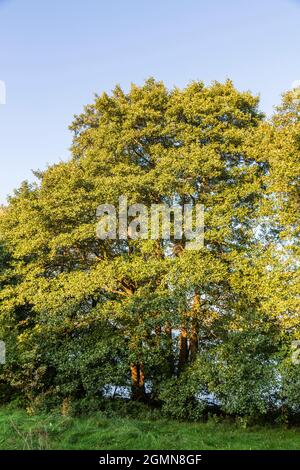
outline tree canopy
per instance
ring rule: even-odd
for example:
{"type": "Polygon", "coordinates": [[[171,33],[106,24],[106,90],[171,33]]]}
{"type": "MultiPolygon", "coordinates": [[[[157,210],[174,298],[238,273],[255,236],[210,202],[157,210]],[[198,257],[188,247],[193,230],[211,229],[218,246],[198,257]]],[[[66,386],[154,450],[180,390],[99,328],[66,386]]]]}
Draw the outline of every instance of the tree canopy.
{"type": "Polygon", "coordinates": [[[280,410],[289,415],[300,413],[300,391],[299,366],[295,353],[295,341],[300,339],[299,322],[299,234],[300,106],[291,93],[285,94],[281,105],[269,121],[260,111],[258,98],[247,92],[239,92],[230,81],[205,86],[203,82],[193,82],[185,88],[168,90],[162,82],[150,78],[142,86],[132,85],[127,94],[117,85],[110,95],[102,93],[75,118],[70,128],[74,135],[71,160],[35,172],[38,183],[24,182],[0,212],[0,338],[6,342],[7,360],[0,368],[0,391],[5,401],[20,397],[30,409],[64,403],[103,403],[107,398],[130,389],[130,399],[158,404],[167,415],[178,418],[197,419],[213,406],[225,413],[241,415],[266,415],[280,410]],[[204,247],[199,250],[187,250],[186,240],[118,239],[99,240],[96,235],[98,205],[103,203],[116,205],[123,194],[130,204],[203,204],[205,217],[204,247]]]}

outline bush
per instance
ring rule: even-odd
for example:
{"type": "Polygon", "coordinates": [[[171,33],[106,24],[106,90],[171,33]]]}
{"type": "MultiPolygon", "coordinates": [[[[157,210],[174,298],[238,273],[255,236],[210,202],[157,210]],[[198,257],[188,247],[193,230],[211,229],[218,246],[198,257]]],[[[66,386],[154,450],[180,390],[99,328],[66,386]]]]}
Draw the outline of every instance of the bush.
{"type": "Polygon", "coordinates": [[[193,367],[190,367],[177,378],[173,378],[167,381],[162,387],[160,394],[160,398],[162,402],[162,411],[164,415],[173,419],[186,420],[190,420],[195,421],[203,418],[204,413],[207,406],[206,402],[200,399],[200,393],[205,391],[203,386],[199,380],[197,368],[193,367]]]}

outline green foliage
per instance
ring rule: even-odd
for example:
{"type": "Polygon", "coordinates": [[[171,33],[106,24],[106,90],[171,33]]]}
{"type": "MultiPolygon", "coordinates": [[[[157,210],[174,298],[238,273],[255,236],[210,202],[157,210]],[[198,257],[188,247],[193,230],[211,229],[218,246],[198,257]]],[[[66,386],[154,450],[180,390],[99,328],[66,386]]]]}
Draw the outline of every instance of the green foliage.
{"type": "Polygon", "coordinates": [[[235,332],[229,335],[225,343],[214,348],[206,355],[204,363],[199,365],[199,369],[203,374],[206,380],[208,391],[215,396],[217,401],[224,412],[232,415],[258,417],[274,411],[278,397],[278,373],[276,357],[272,354],[276,347],[273,343],[274,338],[254,331],[246,332],[235,332]]]}
{"type": "Polygon", "coordinates": [[[299,374],[300,370],[300,364],[291,364],[290,357],[281,363],[281,371],[280,369],[282,380],[282,392],[283,400],[282,411],[286,416],[287,420],[288,419],[294,416],[299,417],[300,415],[300,378],[299,374]]]}
{"type": "Polygon", "coordinates": [[[231,81],[206,86],[201,82],[193,82],[185,88],[168,90],[162,83],[149,78],[142,87],[133,85],[127,94],[117,86],[110,95],[101,94],[75,118],[71,128],[74,135],[71,159],[36,173],[38,184],[23,183],[0,212],[0,336],[6,343],[7,363],[0,366],[1,401],[20,399],[32,410],[54,406],[97,410],[116,387],[132,393],[132,399],[162,406],[163,412],[174,418],[197,420],[207,411],[212,396],[219,412],[242,417],[268,414],[285,407],[289,414],[298,413],[299,391],[296,365],[288,364],[292,339],[299,339],[300,285],[299,260],[299,110],[288,93],[272,121],[267,122],[259,111],[257,97],[236,90],[231,81]],[[120,195],[126,195],[129,203],[201,203],[205,209],[205,246],[199,251],[187,250],[185,240],[99,240],[96,236],[97,219],[96,208],[103,203],[118,204],[120,195]]]}
{"type": "Polygon", "coordinates": [[[161,389],[160,398],[162,402],[162,411],[166,417],[174,419],[195,421],[204,417],[204,414],[207,409],[207,403],[203,400],[201,400],[201,392],[205,393],[205,389],[199,378],[198,372],[194,367],[181,374],[179,378],[173,378],[166,382],[161,389]]]}

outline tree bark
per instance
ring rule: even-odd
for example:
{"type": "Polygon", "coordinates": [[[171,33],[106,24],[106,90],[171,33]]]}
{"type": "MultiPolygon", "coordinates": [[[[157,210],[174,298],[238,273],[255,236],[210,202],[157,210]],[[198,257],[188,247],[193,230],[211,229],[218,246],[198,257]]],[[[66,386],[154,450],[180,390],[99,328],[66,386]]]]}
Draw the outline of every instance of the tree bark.
{"type": "Polygon", "coordinates": [[[187,363],[188,359],[188,346],[187,329],[186,322],[184,322],[181,327],[179,345],[179,357],[178,368],[178,372],[181,372],[184,368],[187,363]]]}
{"type": "Polygon", "coordinates": [[[170,377],[173,376],[175,368],[174,365],[174,357],[173,348],[172,329],[171,324],[168,322],[165,326],[164,330],[167,340],[167,345],[168,351],[167,356],[168,370],[169,368],[168,374],[169,372],[170,377]]]}
{"type": "Polygon", "coordinates": [[[131,383],[132,381],[131,389],[132,391],[131,396],[132,400],[137,401],[144,401],[145,399],[145,382],[144,369],[144,365],[142,364],[134,363],[136,364],[131,364],[131,383]]]}
{"type": "Polygon", "coordinates": [[[190,360],[193,361],[196,357],[198,350],[199,337],[198,336],[199,325],[200,303],[200,296],[198,292],[199,291],[195,291],[193,302],[193,304],[191,314],[191,322],[189,340],[189,344],[190,360]]]}
{"type": "Polygon", "coordinates": [[[190,360],[191,362],[195,360],[198,350],[198,324],[199,326],[197,319],[192,319],[191,323],[190,336],[189,346],[190,356],[190,360]]]}

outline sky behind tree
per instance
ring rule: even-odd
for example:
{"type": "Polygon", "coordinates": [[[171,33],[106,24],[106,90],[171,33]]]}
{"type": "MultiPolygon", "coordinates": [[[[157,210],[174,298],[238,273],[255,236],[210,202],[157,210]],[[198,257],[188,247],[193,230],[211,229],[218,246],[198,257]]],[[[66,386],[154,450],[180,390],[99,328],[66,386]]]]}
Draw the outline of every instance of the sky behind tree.
{"type": "Polygon", "coordinates": [[[207,85],[213,80],[232,79],[239,90],[249,90],[261,96],[261,109],[270,116],[274,105],[279,104],[281,92],[291,88],[292,83],[300,79],[300,2],[293,0],[217,0],[209,2],[202,0],[130,0],[126,1],[66,0],[39,1],[35,0],[0,0],[0,79],[6,83],[6,105],[0,105],[0,149],[1,161],[0,186],[0,203],[5,203],[6,196],[25,179],[34,180],[31,169],[44,169],[46,165],[67,159],[72,136],[68,128],[75,113],[80,113],[84,105],[91,102],[95,93],[108,92],[118,83],[127,90],[131,82],[141,84],[149,75],[162,80],[170,87],[176,85],[182,87],[192,80],[203,80],[207,85]]]}

